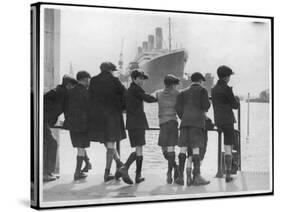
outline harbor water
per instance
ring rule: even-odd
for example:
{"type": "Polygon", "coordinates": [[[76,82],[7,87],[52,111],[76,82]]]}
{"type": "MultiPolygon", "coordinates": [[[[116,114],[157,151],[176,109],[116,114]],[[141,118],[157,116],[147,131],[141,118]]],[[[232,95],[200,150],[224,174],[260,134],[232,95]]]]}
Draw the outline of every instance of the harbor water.
{"type": "MultiPolygon", "coordinates": [[[[241,131],[242,171],[266,172],[270,172],[270,153],[271,143],[270,134],[270,104],[264,103],[250,103],[250,120],[249,137],[247,140],[247,103],[241,101],[241,131]]],[[[144,156],[143,173],[159,173],[159,175],[165,175],[167,168],[167,164],[162,155],[161,148],[157,145],[159,131],[148,131],[146,133],[146,144],[144,147],[144,156]]],[[[76,150],[72,147],[68,131],[63,130],[59,130],[60,137],[59,141],[60,169],[60,174],[73,174],[75,166],[76,150]]],[[[215,176],[217,169],[217,144],[218,140],[217,136],[217,132],[208,132],[208,145],[206,155],[202,165],[202,173],[215,176]]],[[[91,142],[91,146],[88,150],[88,154],[93,165],[93,173],[103,173],[105,165],[105,154],[106,150],[102,144],[95,142],[91,142]]],[[[145,110],[150,127],[158,127],[158,106],[156,102],[151,104],[145,104],[145,110]]],[[[126,160],[129,155],[134,149],[131,148],[128,139],[123,139],[120,144],[121,148],[121,157],[122,161],[126,160]]],[[[213,110],[211,107],[207,115],[213,120],[213,110]]],[[[133,164],[129,172],[134,176],[135,169],[135,165],[133,164]]],[[[178,152],[180,148],[176,147],[176,152],[178,152]]],[[[115,168],[111,170],[113,172],[115,168]]]]}

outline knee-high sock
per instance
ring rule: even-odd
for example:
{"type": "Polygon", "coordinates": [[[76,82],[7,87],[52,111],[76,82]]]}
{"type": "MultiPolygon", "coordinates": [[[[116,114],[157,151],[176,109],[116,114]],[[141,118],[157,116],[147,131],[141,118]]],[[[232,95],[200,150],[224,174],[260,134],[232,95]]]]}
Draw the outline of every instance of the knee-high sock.
{"type": "Polygon", "coordinates": [[[230,172],[232,167],[232,155],[225,155],[225,167],[227,172],[230,172]]]}
{"type": "Polygon", "coordinates": [[[171,173],[175,163],[175,152],[168,152],[168,157],[167,155],[168,159],[168,172],[171,173]]]}
{"type": "Polygon", "coordinates": [[[77,156],[76,161],[76,165],[75,174],[79,174],[81,170],[82,164],[84,158],[81,156],[77,156]]]}
{"type": "Polygon", "coordinates": [[[114,153],[114,149],[112,149],[108,148],[106,154],[106,169],[109,170],[110,170],[112,163],[112,162],[114,155],[115,151],[114,153]]]}
{"type": "Polygon", "coordinates": [[[114,152],[113,158],[115,161],[118,168],[122,166],[123,165],[122,161],[121,161],[117,151],[116,148],[114,152]]]}
{"type": "Polygon", "coordinates": [[[186,154],[185,153],[181,153],[178,155],[179,163],[179,173],[182,177],[183,176],[184,168],[185,168],[186,154]]]}
{"type": "Polygon", "coordinates": [[[192,158],[193,166],[194,167],[193,170],[193,175],[195,176],[200,175],[200,168],[201,162],[201,158],[199,154],[193,154],[192,158]]]}
{"type": "Polygon", "coordinates": [[[142,164],[143,160],[143,156],[142,155],[140,156],[136,156],[136,174],[137,176],[141,176],[142,164]]]}
{"type": "Polygon", "coordinates": [[[135,161],[137,157],[136,152],[132,152],[125,163],[126,164],[124,164],[127,169],[129,169],[129,168],[134,161],[135,161]]]}

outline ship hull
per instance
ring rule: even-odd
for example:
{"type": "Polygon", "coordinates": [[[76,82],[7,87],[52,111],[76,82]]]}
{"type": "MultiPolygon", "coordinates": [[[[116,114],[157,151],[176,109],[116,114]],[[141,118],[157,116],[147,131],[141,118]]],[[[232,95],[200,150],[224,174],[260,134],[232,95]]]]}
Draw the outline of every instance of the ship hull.
{"type": "Polygon", "coordinates": [[[146,73],[149,77],[149,79],[145,81],[144,90],[149,93],[152,93],[157,90],[160,89],[164,88],[164,76],[168,74],[172,74],[179,78],[181,81],[183,78],[183,74],[185,65],[187,58],[186,52],[183,50],[178,50],[176,51],[170,52],[152,59],[142,65],[141,66],[141,67],[146,73]]]}

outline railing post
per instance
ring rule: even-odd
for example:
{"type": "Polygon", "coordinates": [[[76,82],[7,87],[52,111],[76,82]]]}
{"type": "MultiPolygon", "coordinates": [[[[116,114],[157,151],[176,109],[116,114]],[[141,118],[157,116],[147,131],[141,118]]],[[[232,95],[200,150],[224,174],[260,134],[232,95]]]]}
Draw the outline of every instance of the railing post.
{"type": "Polygon", "coordinates": [[[239,160],[238,170],[241,171],[241,107],[240,102],[239,100],[238,115],[238,129],[239,133],[238,140],[238,162],[239,160]]]}
{"type": "Polygon", "coordinates": [[[222,150],[221,152],[222,148],[221,149],[222,145],[222,134],[221,130],[218,129],[217,133],[218,131],[218,168],[216,176],[218,178],[223,178],[222,162],[222,150]]]}

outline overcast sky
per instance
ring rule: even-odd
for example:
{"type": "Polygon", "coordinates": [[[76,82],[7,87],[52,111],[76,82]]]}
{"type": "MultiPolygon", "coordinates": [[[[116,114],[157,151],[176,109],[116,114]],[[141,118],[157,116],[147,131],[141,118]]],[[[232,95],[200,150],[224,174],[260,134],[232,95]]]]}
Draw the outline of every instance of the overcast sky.
{"type": "Polygon", "coordinates": [[[161,12],[117,10],[98,8],[91,8],[84,10],[80,8],[68,8],[61,11],[61,74],[69,72],[70,62],[73,65],[74,73],[80,70],[86,70],[93,75],[100,73],[99,66],[102,61],[111,61],[116,64],[118,63],[122,40],[123,42],[124,67],[135,58],[137,46],[141,45],[142,41],[147,40],[147,35],[155,33],[155,27],[163,27],[164,40],[166,47],[168,42],[168,17],[172,18],[172,28],[173,48],[180,47],[185,48],[188,52],[189,57],[185,69],[185,73],[191,73],[197,71],[204,73],[209,72],[216,76],[216,70],[219,65],[223,64],[228,65],[233,69],[236,74],[232,77],[230,84],[234,87],[234,91],[239,94],[245,94],[249,92],[254,95],[258,95],[260,91],[270,87],[269,81],[270,65],[270,29],[268,23],[260,24],[255,24],[250,19],[217,16],[186,14],[165,13],[161,12]]]}

